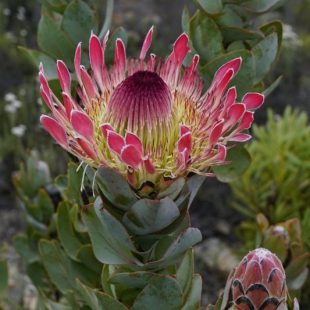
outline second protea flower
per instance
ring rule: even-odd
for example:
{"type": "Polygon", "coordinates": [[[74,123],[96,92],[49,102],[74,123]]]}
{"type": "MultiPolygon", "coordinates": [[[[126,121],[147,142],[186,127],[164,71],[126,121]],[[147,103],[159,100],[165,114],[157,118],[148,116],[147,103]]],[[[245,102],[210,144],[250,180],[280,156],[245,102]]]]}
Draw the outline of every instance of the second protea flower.
{"type": "Polygon", "coordinates": [[[202,94],[203,82],[197,73],[198,55],[194,56],[190,65],[182,72],[182,63],[189,51],[187,35],[183,34],[176,40],[172,53],[165,61],[159,60],[152,54],[145,60],[152,38],[152,28],[145,39],[138,59],[126,58],[124,45],[120,39],[116,40],[114,64],[109,70],[105,64],[104,55],[108,35],[102,42],[93,34],[90,39],[89,52],[92,71],[90,75],[80,63],[81,57],[81,44],[77,47],[74,61],[77,80],[80,85],[77,89],[79,102],[71,94],[71,80],[69,71],[62,61],[57,62],[57,71],[62,89],[63,103],[52,92],[44,75],[43,66],[40,67],[41,94],[52,112],[52,116],[42,115],[41,121],[47,130],[63,148],[94,168],[109,167],[121,173],[138,195],[142,195],[159,192],[165,188],[178,177],[185,177],[190,173],[211,175],[210,166],[225,164],[226,145],[229,141],[240,142],[248,140],[250,136],[241,132],[249,128],[253,120],[253,111],[263,103],[263,95],[255,93],[247,93],[240,102],[236,102],[236,91],[234,87],[227,89],[229,83],[241,67],[241,59],[237,58],[227,63],[218,70],[210,87],[206,92],[202,94]]]}
{"type": "Polygon", "coordinates": [[[285,272],[281,262],[276,255],[263,248],[259,248],[251,252],[246,256],[244,258],[236,269],[232,282],[232,289],[233,309],[240,310],[287,310],[287,289],[285,279],[285,272]]]}

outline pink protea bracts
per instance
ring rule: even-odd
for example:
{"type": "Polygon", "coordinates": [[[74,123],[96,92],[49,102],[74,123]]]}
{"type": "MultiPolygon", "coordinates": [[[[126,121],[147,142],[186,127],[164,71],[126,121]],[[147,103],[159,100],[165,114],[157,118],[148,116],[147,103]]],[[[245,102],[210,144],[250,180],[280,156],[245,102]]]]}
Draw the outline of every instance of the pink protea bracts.
{"type": "Polygon", "coordinates": [[[150,191],[159,192],[178,177],[185,177],[191,172],[198,174],[211,175],[210,166],[225,164],[226,146],[228,141],[241,142],[248,140],[250,136],[241,132],[251,126],[253,119],[253,111],[263,103],[263,95],[255,93],[247,93],[241,102],[236,102],[236,89],[232,87],[226,91],[228,84],[237,73],[241,65],[241,59],[237,58],[222,66],[216,73],[209,89],[202,95],[203,82],[197,73],[198,55],[194,57],[190,65],[181,73],[182,63],[189,51],[187,35],[183,34],[176,40],[172,53],[165,61],[157,61],[154,53],[145,61],[146,54],[151,44],[152,28],[145,38],[139,59],[126,58],[124,45],[120,39],[116,40],[114,64],[109,70],[105,65],[104,55],[108,34],[101,43],[95,35],[91,35],[89,47],[90,62],[92,70],[91,76],[81,64],[81,44],[77,47],[74,60],[76,76],[79,84],[77,91],[81,102],[77,102],[71,94],[71,79],[69,71],[62,61],[57,61],[57,70],[62,90],[63,104],[52,92],[45,77],[42,64],[39,73],[42,97],[52,112],[52,116],[43,115],[40,120],[46,129],[62,147],[92,167],[109,167],[118,171],[125,176],[132,187],[139,193],[147,182],[150,191]]]}
{"type": "Polygon", "coordinates": [[[287,310],[287,291],[285,279],[285,272],[281,262],[276,255],[263,248],[259,248],[249,253],[240,263],[236,269],[232,282],[232,296],[234,308],[232,309],[241,310],[287,310]]]}

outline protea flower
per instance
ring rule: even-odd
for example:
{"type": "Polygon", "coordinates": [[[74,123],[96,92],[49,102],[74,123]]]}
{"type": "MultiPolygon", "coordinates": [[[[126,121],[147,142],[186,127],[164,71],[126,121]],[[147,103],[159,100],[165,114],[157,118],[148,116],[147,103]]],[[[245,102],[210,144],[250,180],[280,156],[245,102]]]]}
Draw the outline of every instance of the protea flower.
{"type": "Polygon", "coordinates": [[[108,34],[101,43],[92,33],[89,45],[90,62],[92,71],[90,75],[80,63],[81,57],[81,43],[77,46],[74,63],[76,76],[79,84],[77,92],[80,99],[78,103],[71,94],[71,80],[69,71],[62,61],[57,61],[57,71],[62,90],[63,104],[52,92],[45,77],[42,64],[39,74],[43,99],[51,110],[52,116],[42,115],[41,121],[46,129],[63,148],[94,168],[109,167],[123,174],[138,194],[161,191],[178,177],[187,177],[189,173],[201,174],[211,176],[210,166],[225,164],[227,145],[228,141],[241,142],[248,140],[251,136],[241,132],[250,127],[253,120],[253,111],[263,103],[263,95],[255,93],[247,93],[241,102],[236,102],[236,89],[233,87],[226,90],[230,81],[237,73],[241,65],[241,58],[235,59],[219,68],[209,89],[202,94],[203,82],[196,70],[199,56],[195,55],[190,65],[182,72],[182,63],[189,51],[187,34],[182,34],[176,41],[171,54],[165,61],[157,59],[153,53],[145,60],[147,52],[151,44],[152,28],[145,38],[139,58],[126,58],[124,43],[119,38],[116,42],[114,64],[109,70],[105,64],[104,55],[108,34]]]}
{"type": "Polygon", "coordinates": [[[259,248],[249,253],[240,263],[236,269],[232,282],[232,296],[234,309],[243,310],[282,310],[287,309],[287,289],[285,279],[285,272],[281,262],[276,255],[263,248],[259,248]]]}

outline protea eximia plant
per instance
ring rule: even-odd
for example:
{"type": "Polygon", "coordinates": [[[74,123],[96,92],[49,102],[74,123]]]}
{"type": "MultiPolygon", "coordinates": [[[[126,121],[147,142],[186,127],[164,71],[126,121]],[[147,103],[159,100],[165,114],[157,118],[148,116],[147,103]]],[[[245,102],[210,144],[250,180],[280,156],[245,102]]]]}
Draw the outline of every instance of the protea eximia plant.
{"type": "Polygon", "coordinates": [[[189,66],[182,73],[182,63],[189,51],[187,34],[182,34],[176,41],[172,52],[166,60],[157,60],[153,53],[145,62],[146,54],[151,44],[152,28],[145,38],[139,58],[126,58],[124,44],[119,38],[116,42],[114,64],[109,70],[105,65],[104,55],[108,34],[101,44],[95,35],[90,36],[89,53],[92,70],[91,76],[81,64],[81,44],[77,47],[74,61],[77,80],[80,86],[77,91],[81,102],[77,102],[71,94],[71,83],[70,74],[65,64],[59,60],[57,64],[57,70],[62,90],[63,104],[52,92],[44,75],[43,65],[40,69],[41,94],[52,112],[52,116],[42,115],[41,121],[46,129],[63,148],[94,168],[109,167],[121,173],[139,196],[148,196],[154,199],[154,194],[162,191],[175,180],[191,173],[206,175],[213,175],[209,167],[225,163],[227,141],[242,142],[248,140],[251,136],[241,132],[250,127],[253,120],[253,111],[263,103],[263,95],[256,93],[247,93],[240,102],[236,102],[236,90],[233,86],[226,92],[229,83],[237,73],[242,61],[239,57],[227,63],[218,70],[210,87],[206,92],[202,93],[203,82],[195,70],[199,59],[197,54],[189,66]]]}
{"type": "Polygon", "coordinates": [[[207,306],[208,310],[214,309],[244,310],[299,310],[299,306],[296,298],[293,303],[288,294],[286,282],[285,272],[281,262],[276,255],[264,248],[258,248],[247,254],[231,274],[227,282],[224,294],[216,306],[207,306]]]}
{"type": "MultiPolygon", "coordinates": [[[[71,95],[71,79],[69,71],[62,61],[57,62],[57,71],[62,89],[63,103],[52,92],[45,77],[42,65],[39,73],[42,97],[52,112],[52,116],[42,116],[41,121],[47,130],[63,148],[80,159],[89,178],[94,180],[95,193],[99,195],[93,204],[83,207],[82,216],[90,237],[95,257],[104,265],[102,273],[102,288],[105,292],[92,291],[101,301],[103,294],[110,294],[109,298],[115,298],[115,305],[121,301],[131,309],[154,309],[158,307],[169,310],[196,309],[200,307],[201,278],[193,272],[192,246],[201,240],[200,230],[190,227],[188,208],[205,176],[213,175],[211,166],[225,164],[227,148],[249,139],[249,135],[242,132],[251,126],[253,119],[253,111],[263,103],[263,95],[249,92],[240,102],[236,102],[236,90],[233,86],[227,90],[229,83],[239,70],[242,60],[238,57],[219,68],[209,89],[203,93],[203,83],[196,70],[199,55],[195,55],[189,66],[182,72],[182,63],[189,51],[187,35],[183,33],[176,41],[172,52],[166,60],[157,60],[153,54],[145,61],[146,54],[151,44],[152,28],[144,40],[139,59],[127,59],[122,41],[116,39],[114,65],[108,69],[104,61],[105,48],[108,36],[101,43],[95,35],[91,36],[89,49],[90,53],[91,75],[81,64],[81,44],[77,47],[74,64],[78,83],[77,91],[80,101],[71,95]],[[178,268],[174,265],[181,260],[178,268]]],[[[79,285],[82,293],[89,295],[92,289],[79,285]]]]}

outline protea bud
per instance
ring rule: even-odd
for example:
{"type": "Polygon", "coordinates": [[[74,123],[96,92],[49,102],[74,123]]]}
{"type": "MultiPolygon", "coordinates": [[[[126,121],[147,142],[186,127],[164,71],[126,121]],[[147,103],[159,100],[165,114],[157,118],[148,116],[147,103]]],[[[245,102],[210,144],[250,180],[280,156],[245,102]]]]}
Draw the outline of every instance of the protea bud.
{"type": "Polygon", "coordinates": [[[232,284],[231,288],[232,292],[232,299],[233,309],[244,310],[283,310],[287,309],[287,289],[285,279],[285,272],[281,262],[276,255],[263,248],[258,248],[245,256],[236,269],[232,280],[232,284]]]}
{"type": "Polygon", "coordinates": [[[114,64],[109,70],[103,60],[108,36],[101,43],[95,35],[91,36],[89,45],[90,61],[92,69],[91,76],[81,64],[81,44],[77,47],[74,61],[77,80],[80,86],[77,90],[82,106],[71,94],[71,80],[69,71],[62,61],[57,62],[57,71],[62,89],[63,104],[55,95],[49,86],[41,65],[39,76],[41,84],[41,93],[44,100],[51,110],[52,117],[43,115],[40,120],[47,130],[63,148],[94,168],[103,167],[111,168],[123,175],[131,186],[139,196],[162,192],[175,180],[181,177],[187,177],[189,173],[211,175],[210,166],[225,164],[226,152],[226,144],[230,141],[236,143],[248,140],[251,136],[241,132],[251,126],[253,119],[253,111],[263,103],[263,95],[255,93],[247,93],[240,102],[236,102],[236,90],[233,86],[227,90],[229,83],[237,73],[241,65],[241,58],[236,58],[219,68],[209,89],[202,94],[203,82],[196,70],[199,58],[196,54],[190,65],[182,72],[182,63],[189,51],[187,34],[183,34],[176,40],[172,53],[165,61],[157,61],[153,53],[145,62],[146,54],[152,42],[152,28],[144,40],[139,59],[126,58],[125,47],[120,39],[116,40],[114,64]]]}

